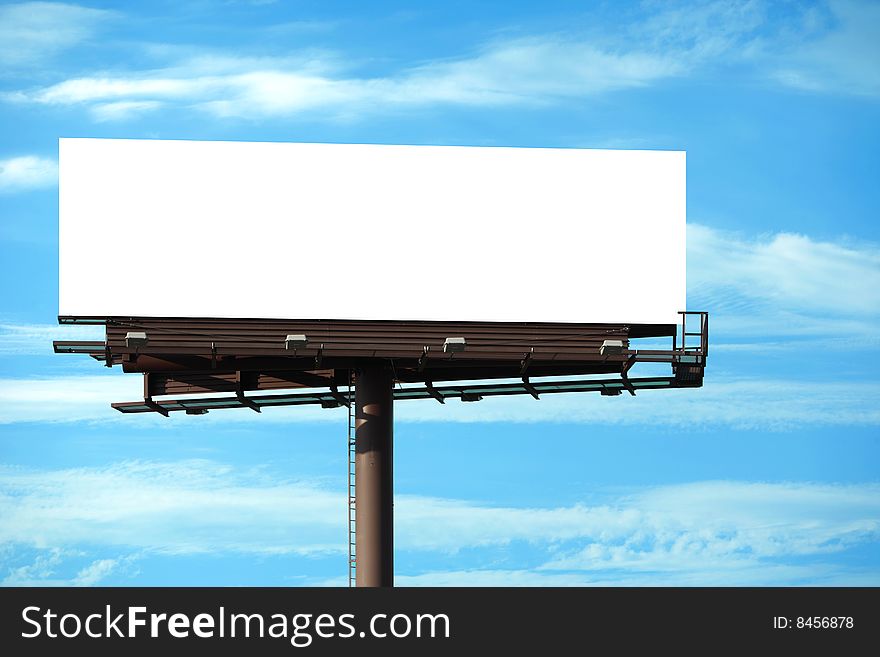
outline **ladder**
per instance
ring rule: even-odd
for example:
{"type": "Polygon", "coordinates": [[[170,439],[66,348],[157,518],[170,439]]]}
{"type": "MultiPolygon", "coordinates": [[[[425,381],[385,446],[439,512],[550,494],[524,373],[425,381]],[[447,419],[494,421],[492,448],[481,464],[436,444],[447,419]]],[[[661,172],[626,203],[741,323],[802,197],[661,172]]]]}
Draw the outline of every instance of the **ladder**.
{"type": "Polygon", "coordinates": [[[356,481],[355,477],[356,467],[356,416],[355,401],[352,391],[352,374],[349,369],[348,384],[348,430],[347,435],[348,449],[348,569],[349,587],[356,587],[356,481]]]}

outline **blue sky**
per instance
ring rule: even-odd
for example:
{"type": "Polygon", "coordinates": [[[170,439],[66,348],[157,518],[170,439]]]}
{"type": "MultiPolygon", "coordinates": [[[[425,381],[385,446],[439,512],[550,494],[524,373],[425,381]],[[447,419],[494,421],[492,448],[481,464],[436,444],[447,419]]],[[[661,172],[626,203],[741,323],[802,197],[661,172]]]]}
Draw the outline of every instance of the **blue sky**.
{"type": "Polygon", "coordinates": [[[57,327],[57,141],[61,136],[676,149],[688,151],[688,306],[712,312],[712,351],[704,389],[604,398],[576,394],[546,399],[494,399],[468,405],[409,402],[396,407],[396,572],[398,584],[603,585],[880,585],[880,382],[877,377],[880,306],[880,2],[517,3],[513,2],[203,2],[0,4],[0,581],[6,584],[119,585],[345,584],[345,415],[338,411],[269,408],[262,414],[220,411],[204,417],[125,417],[109,409],[109,401],[137,399],[141,381],[83,358],[53,356],[50,340],[94,336],[93,328],[57,327]]]}

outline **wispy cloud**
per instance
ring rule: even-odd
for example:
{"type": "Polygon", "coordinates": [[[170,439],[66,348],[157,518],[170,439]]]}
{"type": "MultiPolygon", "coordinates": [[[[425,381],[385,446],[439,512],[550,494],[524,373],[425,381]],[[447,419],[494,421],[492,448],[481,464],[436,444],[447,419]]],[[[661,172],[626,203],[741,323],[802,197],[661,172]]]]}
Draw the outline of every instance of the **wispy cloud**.
{"type": "Polygon", "coordinates": [[[93,586],[101,582],[115,571],[119,564],[119,559],[100,559],[94,561],[79,571],[73,579],[72,586],[93,586]]]}
{"type": "Polygon", "coordinates": [[[104,340],[104,326],[64,326],[48,324],[19,324],[8,322],[0,322],[0,355],[48,355],[53,353],[52,340],[104,340]]]}
{"type": "Polygon", "coordinates": [[[132,115],[116,109],[171,107],[194,109],[221,117],[276,117],[320,110],[321,116],[348,118],[381,110],[394,110],[431,105],[489,106],[506,105],[539,105],[645,86],[688,73],[713,58],[726,54],[741,57],[750,50],[762,15],[754,4],[704,3],[694,9],[656,12],[652,18],[619,31],[616,36],[596,30],[576,35],[569,31],[491,40],[467,54],[402,67],[379,76],[353,76],[341,53],[307,53],[298,57],[227,57],[205,53],[158,69],[100,73],[72,78],[41,88],[21,90],[4,96],[11,101],[86,107],[98,121],[132,115]]]}
{"type": "Polygon", "coordinates": [[[79,551],[57,548],[38,551],[31,563],[9,568],[8,573],[2,580],[2,586],[69,586],[80,587],[95,586],[110,576],[118,573],[132,562],[132,557],[96,559],[75,571],[72,576],[64,577],[58,571],[66,568],[68,563],[81,555],[79,551]]]}
{"type": "Polygon", "coordinates": [[[37,156],[27,155],[0,160],[0,194],[17,192],[43,188],[57,185],[58,177],[58,166],[55,160],[37,156]]]}
{"type": "Polygon", "coordinates": [[[84,544],[136,548],[167,554],[233,552],[271,554],[294,553],[341,552],[345,547],[343,525],[345,502],[342,495],[313,484],[275,479],[257,470],[242,471],[226,465],[205,461],[187,461],[170,463],[123,462],[104,468],[83,468],[42,472],[0,467],[0,510],[6,526],[0,529],[0,543],[18,543],[42,549],[69,547],[84,544]]]}
{"type": "MultiPolygon", "coordinates": [[[[542,106],[650,85],[714,68],[744,65],[756,75],[806,89],[866,94],[880,93],[880,76],[870,64],[878,59],[877,40],[872,37],[880,20],[877,5],[841,0],[832,4],[831,19],[808,7],[790,7],[784,19],[774,15],[763,2],[694,2],[684,6],[650,5],[640,19],[616,25],[614,30],[560,31],[491,40],[460,54],[425,62],[410,62],[378,75],[359,75],[352,71],[359,65],[341,52],[330,51],[232,57],[206,49],[193,57],[194,46],[139,44],[139,49],[171,57],[160,67],[96,71],[40,87],[20,89],[3,95],[6,101],[85,108],[96,121],[122,121],[162,109],[192,111],[224,118],[272,118],[307,114],[324,119],[351,119],[381,112],[447,105],[480,107],[511,106],[542,106]]],[[[22,25],[24,20],[63,23],[66,31],[31,29],[18,30],[29,43],[9,48],[9,53],[50,52],[40,44],[51,34],[55,50],[83,39],[108,14],[69,5],[33,4],[12,6],[10,25],[22,25]]]]}
{"type": "Polygon", "coordinates": [[[692,223],[688,227],[688,304],[694,308],[706,308],[713,312],[713,327],[727,336],[762,338],[785,336],[827,336],[862,339],[876,335],[875,325],[880,318],[880,247],[874,244],[852,240],[818,241],[801,234],[779,233],[749,237],[692,223]]]}
{"type": "Polygon", "coordinates": [[[639,86],[682,72],[682,66],[675,58],[640,52],[607,52],[598,47],[557,38],[534,38],[494,44],[473,57],[422,65],[389,76],[368,78],[348,76],[338,69],[338,58],[293,62],[288,58],[237,61],[228,57],[203,57],[160,70],[73,78],[48,87],[7,94],[7,100],[53,105],[79,105],[88,108],[96,118],[106,120],[108,108],[156,108],[161,105],[196,109],[217,116],[286,116],[320,109],[348,117],[355,111],[364,112],[439,104],[484,106],[545,103],[564,98],[582,97],[639,86]]]}
{"type": "Polygon", "coordinates": [[[663,54],[648,51],[607,49],[597,44],[558,37],[538,37],[493,44],[475,57],[455,61],[430,64],[408,71],[393,87],[401,100],[411,102],[448,102],[466,104],[506,104],[548,101],[561,98],[590,96],[616,90],[643,86],[684,72],[685,66],[673,53],[663,54]]]}
{"type": "Polygon", "coordinates": [[[97,104],[91,108],[91,112],[96,121],[103,122],[121,121],[129,119],[135,116],[161,108],[162,103],[158,101],[148,100],[142,101],[122,101],[97,104]]]}
{"type": "Polygon", "coordinates": [[[72,4],[49,2],[26,2],[0,6],[0,62],[6,69],[41,63],[60,52],[79,44],[93,36],[101,25],[116,14],[112,11],[95,9],[72,4]]]}
{"type": "MultiPolygon", "coordinates": [[[[69,423],[94,421],[143,426],[171,426],[159,421],[167,418],[147,416],[125,416],[110,407],[110,402],[143,399],[143,383],[140,376],[122,374],[117,367],[115,372],[108,371],[103,375],[64,375],[27,379],[0,379],[0,425],[17,422],[69,423]]],[[[310,408],[300,408],[298,413],[286,413],[291,409],[268,409],[260,416],[268,421],[292,421],[308,422],[337,421],[340,417],[335,411],[310,408]]],[[[184,416],[175,420],[189,423],[193,419],[227,422],[247,422],[253,420],[236,413],[225,414],[213,413],[207,417],[191,418],[184,416]]]]}
{"type": "Polygon", "coordinates": [[[687,563],[699,563],[705,571],[720,572],[755,568],[761,560],[798,555],[823,554],[844,550],[857,544],[876,542],[880,534],[880,505],[870,498],[880,492],[879,486],[845,487],[821,485],[720,482],[707,482],[666,487],[641,493],[623,501],[624,506],[637,510],[639,516],[631,529],[619,540],[596,541],[574,551],[560,553],[542,567],[549,570],[601,570],[614,569],[649,572],[688,570],[687,563]],[[823,519],[836,512],[842,515],[829,525],[823,519]]]}
{"type": "Polygon", "coordinates": [[[616,497],[599,506],[578,505],[553,509],[501,508],[453,500],[403,499],[395,517],[410,549],[458,550],[464,547],[503,544],[518,540],[555,544],[554,556],[540,568],[550,570],[688,570],[688,563],[700,562],[714,569],[738,568],[744,564],[738,558],[753,559],[834,552],[865,541],[876,542],[880,528],[880,501],[873,499],[880,487],[872,485],[846,487],[814,484],[780,484],[713,481],[647,489],[635,494],[616,497]],[[567,541],[587,539],[587,543],[572,550],[560,546],[567,541]],[[430,517],[433,527],[425,526],[430,517]]]}
{"type": "Polygon", "coordinates": [[[806,14],[804,28],[807,32],[807,38],[794,43],[772,59],[770,69],[773,78],[785,85],[806,91],[824,93],[839,93],[857,96],[880,97],[880,41],[877,36],[880,31],[880,7],[877,3],[851,0],[833,0],[829,3],[830,15],[826,16],[814,9],[806,14]]]}
{"type": "MultiPolygon", "coordinates": [[[[600,505],[577,504],[563,507],[505,507],[451,499],[398,496],[395,507],[399,551],[434,551],[436,563],[467,548],[478,563],[495,564],[501,572],[485,574],[499,584],[545,583],[550,584],[631,580],[646,583],[821,583],[824,578],[846,576],[846,567],[827,565],[828,555],[876,543],[880,534],[880,489],[876,484],[848,485],[728,482],[720,481],[651,488],[628,494],[608,496],[600,505]],[[538,553],[527,568],[503,549],[517,542],[530,544],[538,553]],[[793,556],[800,559],[798,567],[785,565],[793,556]]],[[[164,463],[123,462],[108,467],[59,470],[0,469],[0,544],[40,549],[44,556],[10,574],[13,583],[50,578],[65,551],[116,550],[124,554],[340,554],[345,550],[344,493],[317,482],[281,480],[262,469],[242,470],[207,460],[164,463]]],[[[116,559],[96,559],[76,575],[81,584],[99,580],[119,565],[116,559]]],[[[411,583],[464,583],[452,573],[412,573],[411,583]]]]}
{"type": "MultiPolygon", "coordinates": [[[[395,575],[395,587],[552,587],[605,586],[610,587],[681,586],[794,586],[802,585],[823,586],[878,586],[880,576],[868,569],[841,568],[832,564],[814,563],[802,565],[763,562],[732,570],[701,570],[697,568],[687,572],[644,572],[630,573],[619,570],[608,572],[575,571],[567,572],[554,572],[545,570],[507,569],[436,570],[417,574],[395,575]]],[[[343,586],[347,583],[343,577],[325,582],[325,586],[343,586]]]]}
{"type": "Polygon", "coordinates": [[[18,586],[39,585],[44,582],[50,581],[55,572],[55,568],[62,562],[63,551],[59,548],[51,548],[37,554],[35,559],[31,563],[9,569],[8,575],[3,580],[3,584],[7,586],[18,586]]]}

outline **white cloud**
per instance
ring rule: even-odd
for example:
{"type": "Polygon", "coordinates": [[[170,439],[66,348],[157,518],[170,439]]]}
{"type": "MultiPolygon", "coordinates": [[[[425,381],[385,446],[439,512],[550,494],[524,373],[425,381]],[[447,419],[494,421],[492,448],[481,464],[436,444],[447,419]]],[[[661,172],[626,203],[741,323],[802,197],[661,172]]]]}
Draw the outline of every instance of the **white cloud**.
{"type": "MultiPolygon", "coordinates": [[[[25,379],[0,379],[0,425],[16,422],[79,422],[92,421],[111,422],[122,425],[169,427],[169,419],[154,414],[138,415],[124,415],[111,408],[110,403],[117,401],[131,401],[143,398],[143,381],[140,375],[123,374],[117,367],[101,375],[60,375],[52,377],[25,379]]],[[[296,421],[305,422],[340,421],[339,409],[327,410],[311,407],[295,409],[265,409],[259,417],[263,422],[285,422],[296,421]]],[[[196,421],[200,424],[207,422],[250,422],[255,419],[236,412],[224,413],[218,411],[204,417],[174,416],[170,419],[176,425],[196,421]]],[[[91,362],[92,368],[102,368],[101,363],[91,362]]],[[[77,356],[57,356],[57,358],[77,358],[77,356]]]]}
{"type": "Polygon", "coordinates": [[[111,574],[117,569],[118,563],[118,559],[100,559],[93,562],[79,571],[73,580],[72,585],[77,586],[93,586],[99,583],[111,574]]]}
{"type": "MultiPolygon", "coordinates": [[[[816,10],[795,7],[786,22],[771,18],[763,2],[695,2],[685,7],[649,6],[641,20],[619,26],[612,33],[591,29],[577,33],[571,30],[494,40],[467,54],[402,66],[381,76],[353,75],[349,59],[338,53],[308,52],[293,56],[260,57],[207,54],[170,61],[164,68],[95,72],[39,88],[26,89],[4,94],[6,101],[85,107],[96,121],[125,120],[162,108],[194,110],[220,117],[284,117],[307,113],[324,118],[349,119],[371,113],[432,105],[492,106],[549,104],[654,84],[663,80],[693,74],[706,68],[746,63],[765,77],[769,68],[777,80],[803,88],[874,94],[880,89],[876,67],[878,41],[872,37],[880,15],[877,7],[843,0],[833,5],[840,25],[817,29],[816,10]]],[[[32,4],[41,11],[16,10],[16,22],[22,23],[21,15],[46,16],[48,22],[68,11],[67,32],[52,48],[77,42],[109,14],[67,5],[32,4]]],[[[193,47],[141,44],[143,51],[174,58],[193,51],[193,47]]],[[[53,30],[24,30],[36,44],[53,30]]],[[[39,51],[33,47],[10,49],[15,52],[39,51]]]]}
{"type": "Polygon", "coordinates": [[[335,79],[323,72],[335,62],[292,61],[288,58],[266,59],[219,57],[199,57],[167,69],[122,75],[107,75],[70,79],[43,89],[6,94],[6,100],[53,105],[84,105],[99,120],[125,118],[131,109],[141,111],[166,106],[188,107],[219,116],[280,116],[318,108],[340,109],[351,103],[363,103],[382,95],[382,80],[335,79]]]}
{"type": "MultiPolygon", "coordinates": [[[[9,379],[0,379],[0,419],[0,424],[12,422],[72,422],[107,419],[119,420],[118,412],[109,407],[111,401],[143,398],[142,382],[138,376],[123,376],[118,372],[114,375],[63,376],[21,380],[9,379]]],[[[96,361],[93,366],[101,366],[96,361]]]]}
{"type": "Polygon", "coordinates": [[[763,338],[770,336],[813,336],[822,335],[859,340],[876,336],[875,326],[880,317],[880,247],[871,243],[851,241],[817,241],[805,235],[786,233],[768,234],[753,238],[717,230],[691,222],[688,226],[688,303],[693,308],[705,308],[713,313],[712,325],[716,331],[728,335],[746,335],[763,338]]]}
{"type": "Polygon", "coordinates": [[[195,91],[188,87],[188,81],[183,79],[176,80],[159,78],[152,79],[82,78],[68,80],[41,91],[33,96],[33,100],[46,104],[71,104],[89,101],[104,101],[134,97],[154,96],[171,98],[188,96],[195,91]]]}
{"type": "Polygon", "coordinates": [[[27,2],[0,6],[0,63],[5,67],[14,67],[37,64],[92,37],[100,25],[115,14],[111,11],[94,9],[71,4],[48,2],[27,2]]]}
{"type": "Polygon", "coordinates": [[[583,97],[621,89],[644,86],[657,80],[681,74],[685,67],[676,56],[636,50],[611,51],[594,44],[571,40],[544,37],[511,41],[493,45],[475,57],[456,61],[431,64],[409,71],[394,87],[400,102],[447,102],[467,104],[509,104],[529,101],[538,102],[568,97],[583,97]]]}
{"type": "Polygon", "coordinates": [[[171,463],[124,462],[105,468],[83,468],[40,472],[0,466],[0,511],[6,527],[0,528],[0,543],[22,544],[41,549],[79,545],[136,548],[164,554],[183,554],[229,552],[268,554],[340,552],[344,549],[344,496],[313,484],[273,479],[259,471],[237,471],[231,467],[207,461],[188,461],[171,463]]]}
{"type": "Polygon", "coordinates": [[[396,505],[396,522],[404,539],[404,545],[413,549],[456,550],[465,547],[502,544],[517,540],[560,544],[567,541],[585,539],[586,546],[573,551],[561,549],[542,568],[552,570],[598,570],[616,568],[631,570],[686,570],[689,562],[700,562],[713,569],[737,568],[763,558],[825,553],[841,550],[864,541],[876,541],[880,530],[880,487],[875,485],[851,486],[751,483],[719,481],[652,488],[634,495],[618,497],[600,506],[579,505],[554,509],[498,508],[452,500],[405,498],[396,505]]]}
{"type": "Polygon", "coordinates": [[[48,355],[53,353],[52,340],[85,340],[92,341],[103,340],[105,332],[103,326],[65,326],[46,324],[16,324],[8,322],[0,323],[0,355],[48,355]]]}
{"type": "Polygon", "coordinates": [[[9,193],[49,187],[57,185],[58,175],[58,166],[56,160],[34,156],[22,156],[0,160],[0,193],[9,193]]]}
{"type": "Polygon", "coordinates": [[[91,112],[96,121],[102,122],[121,121],[126,120],[134,116],[159,109],[162,105],[159,101],[122,101],[98,104],[91,108],[91,112]]]}
{"type": "Polygon", "coordinates": [[[863,2],[851,0],[832,0],[829,5],[831,15],[829,19],[815,16],[811,37],[793,44],[787,51],[772,59],[771,76],[787,86],[813,92],[826,92],[875,97],[880,96],[880,40],[876,37],[880,31],[880,6],[875,2],[863,2]]]}
{"type": "Polygon", "coordinates": [[[477,106],[545,104],[643,86],[686,74],[710,59],[724,55],[739,57],[748,50],[761,14],[750,5],[732,7],[726,3],[711,3],[686,12],[677,10],[656,13],[655,17],[615,37],[595,30],[582,34],[560,33],[494,40],[470,54],[406,66],[379,77],[354,76],[341,65],[347,59],[334,53],[306,53],[299,57],[233,57],[208,54],[179,61],[161,69],[97,74],[69,79],[50,86],[6,94],[6,100],[54,105],[84,105],[100,120],[105,119],[101,107],[123,102],[194,108],[221,117],[287,116],[320,109],[322,116],[351,118],[369,112],[439,104],[477,106]]]}
{"type": "Polygon", "coordinates": [[[95,586],[133,561],[133,556],[115,559],[96,559],[69,577],[62,576],[59,571],[67,568],[69,562],[82,555],[78,551],[59,548],[50,548],[38,552],[31,563],[21,566],[9,568],[8,573],[2,581],[2,586],[73,586],[78,587],[95,586]]]}
{"type": "MultiPolygon", "coordinates": [[[[477,566],[479,575],[468,580],[459,573],[430,572],[399,577],[398,584],[533,584],[560,585],[584,583],[747,584],[794,583],[847,577],[847,568],[833,564],[832,553],[876,543],[880,534],[880,488],[876,484],[846,485],[730,482],[719,481],[650,488],[631,494],[607,496],[603,504],[549,508],[501,507],[459,500],[400,495],[395,504],[397,550],[436,552],[438,565],[449,555],[468,548],[477,565],[484,558],[500,568],[496,573],[477,566]],[[531,544],[534,567],[517,566],[503,548],[514,541],[531,544]]],[[[140,554],[328,554],[342,554],[345,549],[345,492],[316,482],[281,480],[262,469],[242,470],[205,460],[164,463],[123,462],[106,467],[40,471],[0,467],[0,544],[43,551],[33,564],[11,570],[6,584],[52,579],[64,554],[112,549],[129,554],[128,558],[94,560],[69,581],[86,584],[98,581],[140,554]]]]}
{"type": "Polygon", "coordinates": [[[639,512],[632,529],[611,540],[592,541],[582,548],[557,555],[542,568],[550,570],[614,570],[656,572],[676,572],[695,568],[716,573],[756,569],[763,560],[800,555],[818,555],[844,550],[855,545],[876,541],[880,535],[880,506],[873,498],[880,490],[876,485],[842,487],[825,485],[708,482],[659,488],[623,500],[622,504],[639,512]],[[832,522],[826,523],[831,515],[839,516],[832,522]]]}
{"type": "Polygon", "coordinates": [[[654,3],[660,9],[652,13],[648,12],[644,20],[632,26],[629,37],[654,51],[675,53],[692,68],[700,64],[716,62],[722,57],[733,61],[758,55],[762,50],[761,30],[772,29],[764,3],[753,0],[699,1],[686,3],[654,3]]]}
{"type": "MultiPolygon", "coordinates": [[[[818,353],[833,353],[858,349],[864,352],[880,349],[880,335],[865,335],[861,332],[867,327],[856,323],[851,331],[844,331],[848,337],[840,337],[830,336],[818,338],[798,338],[785,340],[769,340],[758,342],[732,342],[712,343],[711,349],[713,353],[765,354],[772,353],[792,355],[798,352],[802,354],[812,350],[818,353]]],[[[753,324],[749,325],[753,338],[759,338],[763,327],[753,324]]],[[[729,327],[744,329],[744,325],[728,320],[724,322],[729,327]]],[[[827,332],[830,326],[826,325],[810,327],[817,331],[821,328],[827,332]]],[[[840,328],[840,323],[834,323],[835,328],[840,328]]]]}
{"type": "MultiPolygon", "coordinates": [[[[639,572],[633,573],[617,571],[612,573],[596,572],[554,572],[543,570],[476,569],[470,570],[439,570],[410,575],[395,575],[395,587],[568,587],[588,586],[629,587],[662,586],[786,586],[807,585],[838,586],[878,586],[880,575],[870,570],[844,569],[827,564],[795,565],[762,563],[732,571],[695,568],[687,572],[639,572]]],[[[341,578],[327,581],[324,586],[344,586],[347,582],[341,578]]]]}
{"type": "Polygon", "coordinates": [[[38,554],[32,563],[10,569],[8,574],[3,581],[4,586],[28,586],[39,585],[50,580],[55,572],[55,568],[62,562],[63,551],[57,547],[46,550],[42,553],[38,554]]]}

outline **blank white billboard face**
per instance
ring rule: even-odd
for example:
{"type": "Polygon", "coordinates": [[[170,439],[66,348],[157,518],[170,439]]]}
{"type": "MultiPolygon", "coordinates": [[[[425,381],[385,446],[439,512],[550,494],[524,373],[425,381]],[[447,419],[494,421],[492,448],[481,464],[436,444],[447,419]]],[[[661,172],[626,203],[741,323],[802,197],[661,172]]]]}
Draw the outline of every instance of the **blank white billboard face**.
{"type": "Polygon", "coordinates": [[[652,151],[128,140],[64,139],[60,141],[60,315],[317,319],[673,323],[685,305],[685,152],[652,151]]]}

